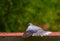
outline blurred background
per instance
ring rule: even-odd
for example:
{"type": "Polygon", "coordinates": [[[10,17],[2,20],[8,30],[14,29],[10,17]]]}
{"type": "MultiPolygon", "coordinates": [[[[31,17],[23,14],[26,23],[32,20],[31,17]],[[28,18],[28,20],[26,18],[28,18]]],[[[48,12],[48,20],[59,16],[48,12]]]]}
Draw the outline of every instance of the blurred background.
{"type": "Polygon", "coordinates": [[[33,25],[34,24],[38,26],[41,26],[41,24],[48,23],[50,25],[50,29],[48,30],[53,31],[60,31],[60,0],[0,0],[0,32],[21,32],[25,31],[28,26],[28,24],[30,21],[33,25]]]}

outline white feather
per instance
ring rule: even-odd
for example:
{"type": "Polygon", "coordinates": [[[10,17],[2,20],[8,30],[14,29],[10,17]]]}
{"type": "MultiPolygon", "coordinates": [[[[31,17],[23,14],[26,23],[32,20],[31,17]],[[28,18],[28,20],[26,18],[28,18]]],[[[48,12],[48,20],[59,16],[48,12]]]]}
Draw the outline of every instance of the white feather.
{"type": "Polygon", "coordinates": [[[29,25],[26,31],[27,31],[31,30],[36,32],[37,33],[33,33],[32,36],[42,36],[47,35],[53,32],[48,31],[44,31],[41,27],[36,26],[31,23],[29,23],[29,25]]]}
{"type": "Polygon", "coordinates": [[[30,24],[27,29],[26,31],[30,30],[37,31],[39,30],[42,31],[44,30],[40,27],[36,26],[31,23],[28,24],[30,24]]]}

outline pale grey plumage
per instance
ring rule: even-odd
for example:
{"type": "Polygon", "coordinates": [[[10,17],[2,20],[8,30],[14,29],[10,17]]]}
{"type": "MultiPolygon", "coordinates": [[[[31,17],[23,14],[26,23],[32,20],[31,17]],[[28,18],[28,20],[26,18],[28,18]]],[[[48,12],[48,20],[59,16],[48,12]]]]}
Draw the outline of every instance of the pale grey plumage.
{"type": "MultiPolygon", "coordinates": [[[[31,36],[44,36],[44,35],[47,35],[51,33],[50,31],[45,31],[42,28],[34,25],[32,23],[29,23],[29,25],[28,28],[26,29],[26,33],[25,34],[26,35],[26,33],[28,33],[29,35],[31,35],[31,36]],[[28,30],[29,32],[27,32],[28,30]],[[31,32],[31,34],[29,32],[31,32]],[[32,34],[32,35],[31,34],[32,34]]],[[[28,35],[27,35],[29,37],[28,35]]]]}

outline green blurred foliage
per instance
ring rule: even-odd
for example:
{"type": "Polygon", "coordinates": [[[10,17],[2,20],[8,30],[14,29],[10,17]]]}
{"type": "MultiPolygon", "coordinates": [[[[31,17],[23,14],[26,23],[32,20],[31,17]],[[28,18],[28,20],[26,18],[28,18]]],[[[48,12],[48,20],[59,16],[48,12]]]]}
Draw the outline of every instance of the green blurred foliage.
{"type": "Polygon", "coordinates": [[[51,27],[50,28],[51,31],[60,31],[59,27],[55,25],[60,24],[60,17],[59,19],[60,15],[60,0],[0,0],[0,31],[3,32],[1,31],[6,32],[17,32],[21,31],[19,32],[25,31],[25,30],[27,27],[29,22],[32,22],[33,24],[40,25],[43,23],[49,23],[51,27]]]}

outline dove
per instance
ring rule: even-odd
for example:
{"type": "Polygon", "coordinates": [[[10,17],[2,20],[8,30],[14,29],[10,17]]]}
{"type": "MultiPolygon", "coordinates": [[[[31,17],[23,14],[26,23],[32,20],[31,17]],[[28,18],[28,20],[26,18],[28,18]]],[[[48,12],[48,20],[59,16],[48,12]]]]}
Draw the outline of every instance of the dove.
{"type": "Polygon", "coordinates": [[[24,31],[23,38],[27,38],[31,36],[41,36],[41,37],[49,34],[53,32],[43,30],[41,27],[34,25],[31,23],[29,23],[29,25],[25,32],[24,31]]]}

